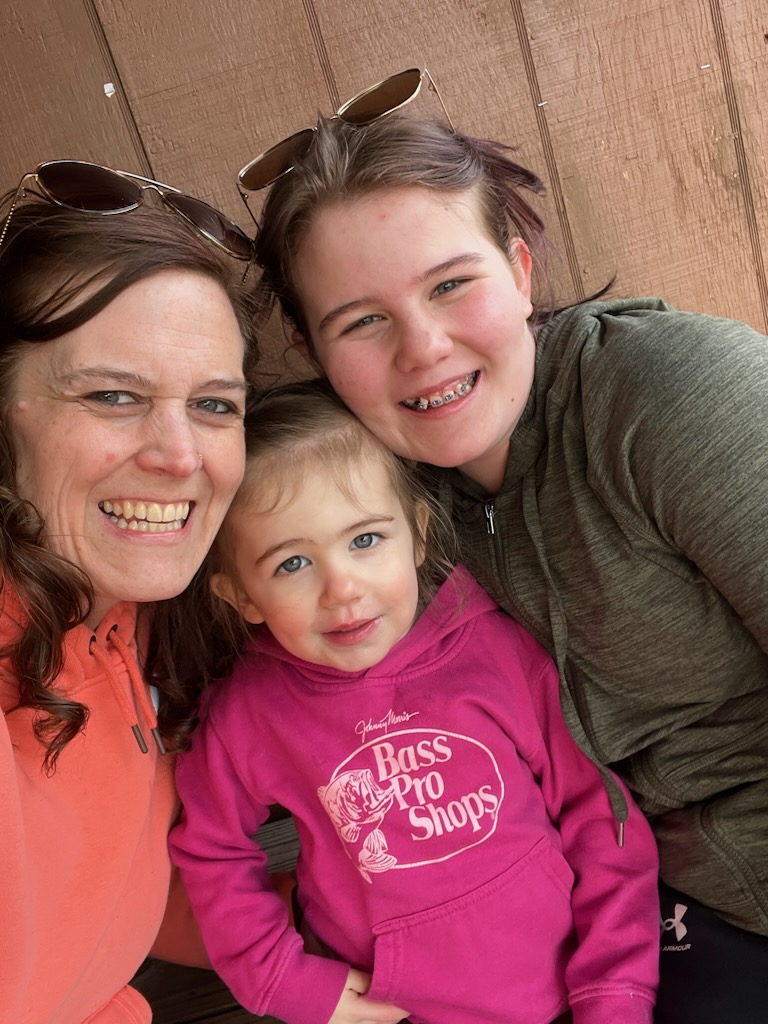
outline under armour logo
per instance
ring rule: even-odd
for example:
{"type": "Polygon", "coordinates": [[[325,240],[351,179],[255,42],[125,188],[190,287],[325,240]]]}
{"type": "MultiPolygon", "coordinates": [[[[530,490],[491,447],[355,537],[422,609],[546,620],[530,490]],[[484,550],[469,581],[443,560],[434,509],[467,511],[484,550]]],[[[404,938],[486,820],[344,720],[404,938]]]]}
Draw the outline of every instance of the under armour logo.
{"type": "Polygon", "coordinates": [[[686,935],[688,930],[682,920],[688,909],[686,905],[678,903],[674,907],[674,917],[665,919],[661,919],[661,926],[662,932],[674,929],[676,938],[679,943],[686,935]]]}

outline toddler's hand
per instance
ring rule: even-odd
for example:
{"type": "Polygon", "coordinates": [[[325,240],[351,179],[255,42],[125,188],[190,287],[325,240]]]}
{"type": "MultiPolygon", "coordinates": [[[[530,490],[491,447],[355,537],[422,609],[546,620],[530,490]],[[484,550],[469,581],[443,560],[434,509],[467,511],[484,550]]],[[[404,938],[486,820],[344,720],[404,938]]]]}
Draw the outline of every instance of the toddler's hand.
{"type": "Polygon", "coordinates": [[[370,985],[371,975],[350,968],[344,991],[328,1024],[397,1024],[407,1016],[407,1011],[388,1003],[373,1002],[364,997],[370,985]]]}

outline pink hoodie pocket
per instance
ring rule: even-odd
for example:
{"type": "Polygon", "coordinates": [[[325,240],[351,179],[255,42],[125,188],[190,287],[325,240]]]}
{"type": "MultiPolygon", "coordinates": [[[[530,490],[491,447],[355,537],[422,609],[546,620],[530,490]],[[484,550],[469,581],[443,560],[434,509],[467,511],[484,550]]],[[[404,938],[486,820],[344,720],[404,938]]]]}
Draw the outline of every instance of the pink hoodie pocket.
{"type": "Polygon", "coordinates": [[[561,853],[544,837],[524,857],[490,880],[455,899],[421,912],[384,921],[373,930],[376,937],[372,984],[367,996],[372,999],[393,1002],[409,1010],[412,1024],[522,1024],[550,1024],[568,1005],[563,974],[576,944],[570,901],[573,876],[561,853]]]}

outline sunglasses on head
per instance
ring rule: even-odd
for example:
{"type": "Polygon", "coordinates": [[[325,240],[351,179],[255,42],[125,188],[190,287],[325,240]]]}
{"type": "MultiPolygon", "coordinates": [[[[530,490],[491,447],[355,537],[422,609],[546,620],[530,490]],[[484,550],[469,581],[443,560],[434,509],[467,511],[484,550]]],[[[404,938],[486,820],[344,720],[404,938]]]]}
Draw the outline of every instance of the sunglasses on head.
{"type": "Polygon", "coordinates": [[[253,252],[253,242],[236,224],[215,208],[170,186],[139,175],[112,169],[96,164],[74,160],[57,160],[43,163],[22,177],[0,233],[0,246],[4,239],[13,213],[20,200],[29,192],[60,206],[89,213],[108,215],[130,212],[142,205],[146,191],[154,191],[168,207],[181,217],[200,234],[236,259],[251,260],[253,252]]]}
{"type": "MultiPolygon", "coordinates": [[[[333,117],[353,126],[364,126],[407,105],[419,94],[422,83],[426,78],[430,88],[437,96],[448,124],[453,129],[453,124],[435,82],[426,68],[414,67],[393,75],[358,93],[340,107],[333,117]]],[[[236,178],[239,190],[247,208],[248,204],[246,192],[258,191],[268,186],[293,169],[296,163],[307,154],[318,126],[311,126],[295,132],[269,148],[243,167],[236,178]]]]}

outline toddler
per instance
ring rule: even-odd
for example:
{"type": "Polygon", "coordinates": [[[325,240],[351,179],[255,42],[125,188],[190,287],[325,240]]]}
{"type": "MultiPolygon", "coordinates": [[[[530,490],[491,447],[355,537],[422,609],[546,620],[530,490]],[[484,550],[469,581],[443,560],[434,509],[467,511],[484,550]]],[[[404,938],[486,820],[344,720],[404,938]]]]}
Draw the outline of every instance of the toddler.
{"type": "Polygon", "coordinates": [[[247,473],[210,556],[213,615],[250,624],[250,636],[230,675],[207,689],[190,751],[180,757],[177,775],[185,812],[171,837],[171,852],[182,872],[213,964],[246,1009],[297,1024],[411,1020],[415,1024],[546,1024],[562,1017],[578,1024],[650,1024],[657,980],[659,925],[656,848],[649,826],[617,778],[585,757],[573,741],[560,711],[557,669],[535,639],[500,609],[462,567],[453,568],[449,528],[410,465],[392,454],[341,403],[321,381],[276,388],[256,402],[247,419],[247,473]],[[275,803],[293,812],[299,836],[298,895],[307,925],[329,952],[328,958],[306,953],[282,900],[270,887],[265,854],[252,838],[275,803]]]}

